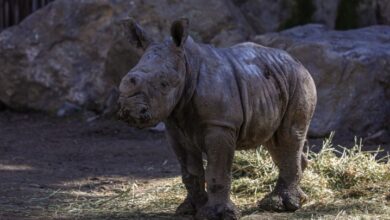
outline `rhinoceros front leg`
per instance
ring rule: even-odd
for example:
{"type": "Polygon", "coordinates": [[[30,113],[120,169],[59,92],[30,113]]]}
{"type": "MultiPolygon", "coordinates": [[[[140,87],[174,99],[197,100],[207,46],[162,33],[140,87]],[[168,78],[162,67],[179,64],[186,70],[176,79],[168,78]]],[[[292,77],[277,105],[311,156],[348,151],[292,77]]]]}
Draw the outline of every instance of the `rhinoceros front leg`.
{"type": "Polygon", "coordinates": [[[207,195],[205,189],[205,179],[203,166],[202,153],[199,149],[193,148],[187,144],[178,132],[170,130],[168,129],[168,139],[170,140],[171,146],[175,153],[179,162],[181,167],[182,181],[184,184],[187,191],[187,195],[186,198],[182,204],[180,204],[176,210],[176,215],[195,215],[197,210],[206,203],[207,199],[207,195]]]}
{"type": "Polygon", "coordinates": [[[179,160],[181,165],[182,181],[184,184],[187,191],[187,195],[183,203],[180,204],[176,210],[176,215],[195,215],[197,210],[204,205],[207,201],[207,195],[205,189],[205,179],[202,161],[202,154],[199,152],[177,152],[176,155],[181,155],[182,161],[179,160]]]}
{"type": "Polygon", "coordinates": [[[234,155],[236,140],[234,132],[230,129],[215,127],[205,129],[205,151],[207,155],[207,160],[206,177],[208,201],[196,214],[196,219],[206,219],[210,220],[229,219],[238,219],[239,213],[237,209],[230,199],[231,177],[231,169],[234,155]]]}

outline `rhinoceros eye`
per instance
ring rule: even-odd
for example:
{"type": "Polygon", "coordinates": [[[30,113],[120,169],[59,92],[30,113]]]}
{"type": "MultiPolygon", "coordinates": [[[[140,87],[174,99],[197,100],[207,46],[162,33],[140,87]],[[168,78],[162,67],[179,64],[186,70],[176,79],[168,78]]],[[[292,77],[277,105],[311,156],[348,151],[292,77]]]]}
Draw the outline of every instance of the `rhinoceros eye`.
{"type": "Polygon", "coordinates": [[[168,83],[166,82],[161,82],[160,84],[163,89],[167,88],[168,87],[168,83]]]}

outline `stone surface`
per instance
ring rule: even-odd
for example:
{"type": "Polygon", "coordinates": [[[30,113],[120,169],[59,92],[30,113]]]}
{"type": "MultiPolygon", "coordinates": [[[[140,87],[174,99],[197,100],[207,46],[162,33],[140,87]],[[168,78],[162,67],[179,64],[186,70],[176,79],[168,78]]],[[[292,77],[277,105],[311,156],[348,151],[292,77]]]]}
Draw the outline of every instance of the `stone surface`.
{"type": "Polygon", "coordinates": [[[374,135],[378,139],[388,138],[389,134],[390,84],[390,26],[375,26],[349,31],[332,31],[321,25],[307,25],[280,32],[257,36],[252,40],[263,45],[284,49],[303,63],[310,71],[317,85],[318,99],[316,110],[309,134],[314,137],[322,137],[335,130],[337,135],[347,135],[351,137],[355,135],[369,138],[374,135]],[[377,136],[378,132],[383,135],[377,136]]]}
{"type": "MultiPolygon", "coordinates": [[[[84,108],[91,110],[104,111],[106,99],[125,73],[138,61],[141,52],[127,43],[117,23],[129,14],[137,20],[155,40],[160,40],[167,35],[171,22],[179,17],[188,17],[191,23],[191,36],[199,42],[210,43],[220,46],[227,46],[247,40],[254,34],[280,30],[284,27],[308,21],[323,23],[328,27],[333,28],[340,13],[339,6],[343,0],[330,0],[325,2],[318,0],[297,0],[293,1],[279,0],[217,0],[213,1],[205,0],[166,0],[162,1],[146,0],[58,0],[53,3],[31,15],[20,24],[0,32],[0,109],[4,109],[4,105],[15,110],[36,110],[66,115],[84,108]],[[311,2],[315,7],[307,7],[305,3],[311,2]]],[[[322,136],[333,130],[346,135],[352,134],[367,136],[367,140],[380,139],[390,133],[386,124],[390,119],[385,113],[389,106],[388,102],[389,96],[389,27],[373,27],[343,32],[328,31],[325,27],[311,25],[278,33],[255,37],[256,42],[285,49],[301,60],[311,71],[319,88],[319,104],[311,130],[311,136],[322,136]]],[[[359,0],[359,5],[356,9],[358,26],[376,24],[390,24],[390,0],[359,0]]]]}
{"type": "Polygon", "coordinates": [[[106,91],[112,85],[112,81],[119,80],[119,76],[107,71],[107,65],[110,61],[109,55],[121,55],[122,62],[113,62],[118,65],[130,68],[131,62],[135,62],[136,56],[130,52],[119,53],[115,46],[116,42],[113,22],[116,12],[112,4],[105,1],[82,1],[69,4],[65,1],[56,1],[33,14],[17,26],[7,29],[0,34],[0,67],[0,100],[13,109],[20,110],[28,109],[48,111],[55,111],[67,101],[79,105],[92,105],[96,102],[100,102],[106,91]]]}
{"type": "Polygon", "coordinates": [[[249,24],[253,29],[257,33],[263,33],[276,31],[280,29],[286,21],[290,18],[292,13],[292,9],[295,5],[295,1],[275,0],[244,0],[246,1],[238,0],[233,0],[234,4],[239,8],[243,15],[247,20],[249,24]]]}
{"type": "Polygon", "coordinates": [[[311,23],[318,23],[323,24],[330,28],[345,29],[350,29],[380,24],[390,25],[390,1],[386,0],[323,0],[231,0],[239,8],[241,12],[255,32],[259,34],[278,31],[295,26],[311,23]]]}
{"type": "Polygon", "coordinates": [[[227,46],[247,39],[252,30],[245,25],[241,25],[245,20],[240,13],[236,13],[232,4],[225,4],[225,1],[209,1],[205,0],[197,1],[164,1],[88,0],[78,1],[74,0],[58,0],[31,15],[19,25],[8,29],[0,33],[0,100],[8,106],[17,110],[31,109],[52,112],[60,111],[60,115],[66,115],[66,109],[75,110],[67,107],[74,105],[85,107],[89,109],[98,110],[113,87],[117,86],[121,78],[135,63],[139,57],[139,51],[127,43],[120,30],[118,22],[129,14],[137,20],[150,34],[156,40],[161,40],[167,33],[171,22],[175,19],[182,17],[188,17],[192,22],[192,35],[200,41],[213,42],[222,46],[227,46]]]}
{"type": "Polygon", "coordinates": [[[337,16],[337,10],[340,0],[329,0],[325,1],[321,0],[312,0],[315,5],[316,10],[315,11],[312,18],[313,22],[323,24],[330,28],[334,28],[337,16]]]}
{"type": "Polygon", "coordinates": [[[378,4],[377,8],[378,12],[377,15],[378,13],[377,19],[378,17],[378,22],[379,24],[390,25],[390,1],[388,0],[377,0],[377,4],[378,4]]]}
{"type": "Polygon", "coordinates": [[[312,18],[311,22],[325,24],[328,28],[345,29],[350,29],[369,26],[374,25],[390,25],[390,1],[386,0],[329,0],[325,1],[321,0],[312,0],[314,4],[315,11],[312,18]]]}

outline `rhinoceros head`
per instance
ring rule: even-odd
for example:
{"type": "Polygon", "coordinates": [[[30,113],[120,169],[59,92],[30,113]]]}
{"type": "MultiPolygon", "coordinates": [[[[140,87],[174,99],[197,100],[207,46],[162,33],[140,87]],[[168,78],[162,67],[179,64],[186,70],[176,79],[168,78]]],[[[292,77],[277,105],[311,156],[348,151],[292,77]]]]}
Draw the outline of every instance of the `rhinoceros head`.
{"type": "Polygon", "coordinates": [[[132,126],[141,128],[153,126],[168,117],[178,102],[183,92],[185,81],[186,64],[183,46],[188,35],[188,20],[182,19],[174,22],[171,27],[171,34],[172,40],[168,40],[161,43],[152,42],[147,36],[140,26],[132,20],[128,20],[125,24],[125,32],[127,37],[131,43],[135,44],[144,51],[144,53],[137,65],[124,76],[120,84],[119,89],[120,94],[119,101],[120,109],[118,113],[119,118],[127,122],[132,126]]]}

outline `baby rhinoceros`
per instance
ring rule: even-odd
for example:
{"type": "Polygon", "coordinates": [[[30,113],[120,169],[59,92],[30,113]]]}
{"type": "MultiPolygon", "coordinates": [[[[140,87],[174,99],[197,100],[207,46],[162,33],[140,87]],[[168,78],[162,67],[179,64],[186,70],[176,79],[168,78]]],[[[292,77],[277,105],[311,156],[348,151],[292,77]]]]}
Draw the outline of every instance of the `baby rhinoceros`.
{"type": "Polygon", "coordinates": [[[302,152],[308,129],[316,103],[316,89],[311,75],[298,61],[282,50],[269,48],[253,43],[243,43],[227,48],[218,48],[205,44],[196,43],[188,34],[189,22],[185,19],[176,20],[171,27],[171,38],[159,43],[152,42],[140,26],[129,18],[124,24],[126,34],[130,41],[143,49],[144,53],[137,65],[124,76],[120,84],[119,110],[118,117],[132,126],[141,128],[153,126],[162,121],[166,124],[166,133],[181,166],[182,180],[188,193],[183,203],[176,210],[177,215],[195,215],[195,219],[238,219],[240,214],[230,198],[231,178],[231,170],[235,150],[255,148],[260,145],[266,146],[279,170],[279,175],[275,189],[258,203],[259,209],[277,211],[296,211],[307,198],[299,186],[300,179],[308,161],[302,152]],[[204,171],[202,160],[202,152],[207,156],[207,166],[204,171]]]}

